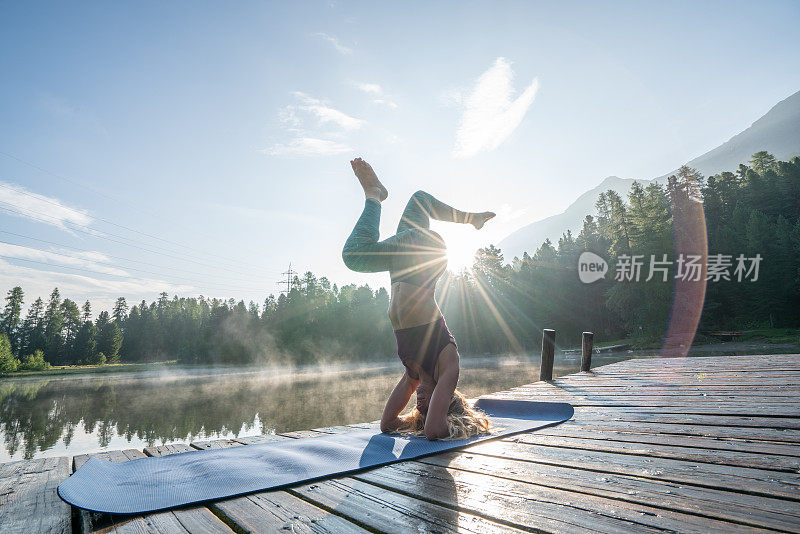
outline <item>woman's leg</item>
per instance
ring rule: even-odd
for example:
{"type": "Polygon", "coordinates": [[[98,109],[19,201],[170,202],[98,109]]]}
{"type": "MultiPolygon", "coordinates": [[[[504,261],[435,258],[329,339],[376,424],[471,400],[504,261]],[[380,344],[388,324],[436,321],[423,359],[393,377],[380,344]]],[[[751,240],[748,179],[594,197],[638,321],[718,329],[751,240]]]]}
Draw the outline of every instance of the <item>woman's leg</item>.
{"type": "Polygon", "coordinates": [[[379,227],[381,211],[381,203],[374,199],[367,198],[362,213],[344,246],[342,254],[345,265],[352,270],[359,272],[378,272],[390,270],[393,264],[394,248],[391,243],[379,242],[379,227]]]}
{"type": "Polygon", "coordinates": [[[397,233],[413,228],[430,229],[430,218],[442,221],[449,222],[469,223],[472,222],[472,214],[467,212],[459,211],[440,201],[428,193],[420,190],[414,193],[411,197],[404,211],[397,229],[397,233]]]}

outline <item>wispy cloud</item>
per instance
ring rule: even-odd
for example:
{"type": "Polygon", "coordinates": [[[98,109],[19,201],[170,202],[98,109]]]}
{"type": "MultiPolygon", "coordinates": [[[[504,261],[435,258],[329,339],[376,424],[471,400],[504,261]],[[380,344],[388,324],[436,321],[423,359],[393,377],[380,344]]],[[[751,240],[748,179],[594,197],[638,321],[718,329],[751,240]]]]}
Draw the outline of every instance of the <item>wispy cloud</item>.
{"type": "Polygon", "coordinates": [[[76,252],[61,250],[45,250],[13,244],[0,243],[0,258],[27,260],[59,266],[70,267],[93,271],[99,273],[129,278],[130,274],[126,271],[109,265],[103,265],[111,260],[101,252],[76,252]]]}
{"type": "Polygon", "coordinates": [[[390,98],[385,94],[383,89],[379,84],[373,83],[362,83],[358,82],[354,84],[356,88],[373,97],[372,102],[376,104],[383,105],[394,109],[399,106],[390,98]]]}
{"type": "Polygon", "coordinates": [[[299,91],[295,91],[291,93],[297,102],[286,106],[278,111],[278,118],[286,134],[292,138],[288,141],[282,141],[262,150],[262,153],[273,156],[321,156],[334,155],[354,151],[342,139],[347,134],[366,126],[366,121],[351,116],[333,107],[319,99],[299,91]]]}
{"type": "Polygon", "coordinates": [[[471,90],[460,98],[463,112],[459,128],[456,133],[456,140],[453,152],[453,157],[464,158],[471,157],[482,151],[490,151],[495,149],[507,139],[519,125],[534,99],[538,88],[538,80],[534,79],[517,98],[513,99],[515,92],[512,86],[514,74],[509,60],[499,56],[490,68],[480,76],[471,90]]]}
{"type": "Polygon", "coordinates": [[[341,44],[339,40],[334,36],[330,35],[326,33],[319,32],[314,35],[326,41],[332,45],[336,50],[338,52],[344,55],[348,55],[352,54],[353,50],[346,46],[341,44]]]}
{"type": "Polygon", "coordinates": [[[379,84],[369,83],[356,83],[356,87],[362,91],[366,93],[377,95],[380,95],[384,92],[379,84]]]}
{"type": "Polygon", "coordinates": [[[294,155],[303,156],[334,155],[354,151],[351,147],[343,143],[331,140],[309,137],[301,137],[293,139],[287,143],[274,145],[266,149],[262,149],[261,152],[266,154],[275,156],[294,155]]]}
{"type": "Polygon", "coordinates": [[[321,101],[302,92],[296,91],[291,93],[302,103],[296,106],[287,106],[286,110],[297,109],[310,113],[318,119],[320,123],[332,123],[346,130],[350,130],[357,129],[364,125],[365,121],[350,116],[325,104],[321,101]]]}
{"type": "Polygon", "coordinates": [[[80,226],[86,226],[93,221],[87,211],[69,207],[56,198],[37,194],[17,185],[0,181],[0,208],[3,208],[2,212],[21,217],[33,219],[59,228],[63,230],[70,231],[68,224],[74,224],[80,226]]]}

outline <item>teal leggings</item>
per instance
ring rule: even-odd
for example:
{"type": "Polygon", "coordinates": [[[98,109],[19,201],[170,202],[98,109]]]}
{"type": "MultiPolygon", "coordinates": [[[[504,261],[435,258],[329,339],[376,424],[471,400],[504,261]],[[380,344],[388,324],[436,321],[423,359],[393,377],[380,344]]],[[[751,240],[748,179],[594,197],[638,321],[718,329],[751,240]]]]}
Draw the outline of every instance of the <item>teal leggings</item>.
{"type": "Polygon", "coordinates": [[[469,223],[471,214],[457,210],[443,203],[424,191],[417,191],[410,199],[403,213],[395,235],[379,242],[379,225],[382,205],[374,199],[367,199],[362,213],[344,246],[342,256],[347,267],[358,272],[375,272],[388,271],[392,273],[408,272],[418,266],[425,266],[436,262],[435,258],[440,258],[444,256],[445,247],[441,237],[430,229],[430,219],[452,222],[469,223]]]}

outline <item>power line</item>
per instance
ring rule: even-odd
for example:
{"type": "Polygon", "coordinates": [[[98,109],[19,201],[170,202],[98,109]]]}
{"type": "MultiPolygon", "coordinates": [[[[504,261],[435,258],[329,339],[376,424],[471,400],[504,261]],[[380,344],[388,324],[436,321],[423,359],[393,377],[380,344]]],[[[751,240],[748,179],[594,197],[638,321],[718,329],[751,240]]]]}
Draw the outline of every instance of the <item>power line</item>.
{"type": "MultiPolygon", "coordinates": [[[[222,258],[222,257],[215,254],[205,253],[191,247],[157,237],[147,233],[141,232],[123,225],[118,224],[99,217],[92,216],[92,218],[120,228],[168,243],[170,243],[190,250],[194,250],[206,256],[210,255],[222,258]]],[[[16,188],[0,183],[0,187],[53,205],[62,208],[66,207],[64,205],[32,193],[25,191],[21,191],[16,188]]],[[[62,221],[63,226],[72,225],[99,232],[99,230],[90,229],[88,226],[82,225],[69,221],[62,221]]],[[[170,251],[171,249],[150,243],[147,245],[160,249],[170,251]]],[[[109,233],[109,235],[135,242],[133,239],[127,237],[109,233]]],[[[226,263],[232,265],[236,265],[235,263],[223,258],[226,263]]],[[[14,205],[3,201],[4,204],[12,206],[14,205]]],[[[36,213],[41,213],[34,210],[27,210],[36,213]]]]}
{"type": "MultiPolygon", "coordinates": [[[[147,265],[161,269],[176,271],[201,276],[207,276],[209,273],[205,273],[172,267],[168,267],[148,262],[121,257],[102,252],[103,256],[123,261],[147,265]]],[[[1,233],[21,238],[48,244],[80,252],[91,253],[96,251],[83,249],[69,245],[33,237],[4,230],[0,230],[1,233]]],[[[214,278],[221,278],[240,281],[241,277],[232,278],[234,277],[221,276],[214,274],[214,278]]]]}
{"type": "MultiPolygon", "coordinates": [[[[123,204],[136,211],[158,217],[158,214],[136,207],[122,199],[95,189],[65,176],[54,172],[6,152],[0,150],[0,154],[39,171],[85,189],[95,194],[123,204]]],[[[231,262],[227,258],[206,251],[202,251],[173,241],[168,240],[115,223],[99,217],[95,217],[96,219],[118,227],[156,239],[198,252],[202,254],[215,256],[225,261],[231,262]]],[[[25,192],[17,191],[18,193],[26,194],[25,192]]],[[[189,229],[184,226],[185,229],[189,229]]]]}
{"type": "MultiPolygon", "coordinates": [[[[65,254],[52,251],[45,251],[38,249],[33,249],[38,251],[63,257],[75,260],[80,260],[89,261],[92,263],[103,266],[140,272],[157,276],[165,276],[161,273],[145,270],[132,267],[125,267],[105,262],[94,260],[88,260],[65,254]]],[[[195,285],[205,285],[205,282],[201,282],[196,280],[191,280],[185,279],[178,281],[182,283],[189,283],[195,285]]],[[[97,274],[103,274],[115,276],[127,276],[122,274],[106,273],[100,271],[88,269],[88,271],[97,274]]],[[[26,261],[26,259],[13,256],[9,256],[3,255],[2,257],[26,261]]],[[[238,289],[250,291],[257,291],[264,288],[238,288],[238,289]]],[[[20,246],[15,244],[0,240],[1,244],[20,246]]],[[[56,267],[63,267],[72,268],[69,266],[55,265],[44,263],[56,267]]]]}
{"type": "MultiPolygon", "coordinates": [[[[68,230],[75,231],[96,238],[100,238],[123,245],[138,249],[143,251],[176,259],[215,269],[222,269],[239,275],[250,276],[252,274],[241,271],[237,271],[223,266],[209,264],[194,260],[186,256],[178,256],[166,253],[161,251],[149,249],[133,244],[111,238],[114,237],[128,241],[136,242],[131,239],[104,231],[96,230],[83,226],[75,225],[77,229],[70,226],[65,226],[68,230]]],[[[34,213],[55,221],[59,221],[63,225],[64,223],[60,219],[32,210],[25,212],[0,206],[0,210],[15,214],[45,223],[52,224],[50,221],[32,216],[29,213],[34,213]]],[[[4,204],[8,206],[14,205],[0,200],[0,204],[4,204]]]]}
{"type": "MultiPolygon", "coordinates": [[[[4,255],[0,254],[0,258],[37,264],[52,267],[68,269],[91,274],[96,275],[101,273],[87,269],[62,265],[54,265],[50,263],[4,255]]],[[[235,288],[215,286],[209,286],[205,284],[202,284],[208,289],[231,292],[249,292],[263,290],[263,288],[255,289],[235,288]]]]}

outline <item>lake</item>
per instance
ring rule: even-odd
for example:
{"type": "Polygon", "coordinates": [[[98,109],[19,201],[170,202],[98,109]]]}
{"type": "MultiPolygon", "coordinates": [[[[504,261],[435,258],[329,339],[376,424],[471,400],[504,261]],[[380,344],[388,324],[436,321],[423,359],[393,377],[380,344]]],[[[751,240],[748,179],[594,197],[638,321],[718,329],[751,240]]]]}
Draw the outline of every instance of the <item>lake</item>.
{"type": "MultiPolygon", "coordinates": [[[[200,368],[170,366],[160,371],[130,372],[5,379],[0,380],[0,462],[50,456],[70,456],[82,453],[183,442],[274,433],[379,420],[386,399],[403,372],[401,363],[394,361],[389,363],[354,366],[313,366],[300,369],[200,368]]],[[[532,357],[501,357],[463,358],[459,389],[470,398],[538,381],[539,355],[532,357]]],[[[558,376],[578,371],[579,357],[567,359],[557,357],[554,374],[558,376]]],[[[593,366],[629,358],[629,354],[593,356],[593,366]]]]}

